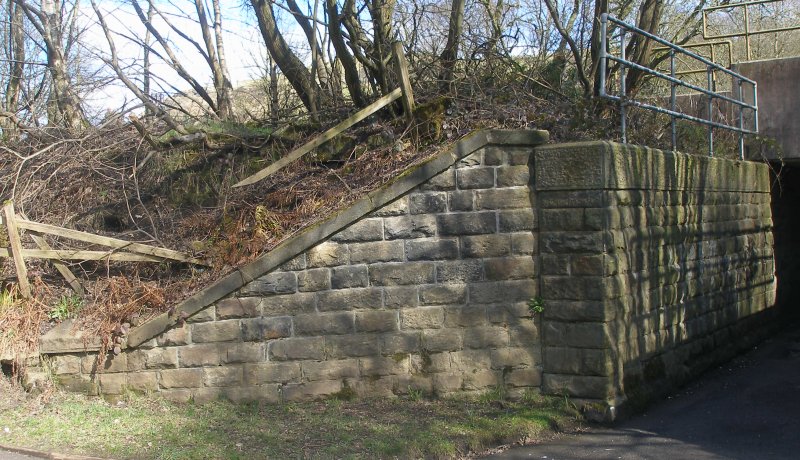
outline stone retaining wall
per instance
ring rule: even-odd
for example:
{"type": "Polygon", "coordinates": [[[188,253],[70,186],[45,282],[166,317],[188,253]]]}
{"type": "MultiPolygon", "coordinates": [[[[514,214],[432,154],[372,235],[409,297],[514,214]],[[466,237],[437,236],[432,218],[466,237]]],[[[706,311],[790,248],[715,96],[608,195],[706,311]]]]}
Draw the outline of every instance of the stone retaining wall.
{"type": "Polygon", "coordinates": [[[42,341],[52,370],[64,386],[89,393],[119,394],[127,389],[157,392],[171,399],[203,401],[223,396],[235,400],[296,400],[337,395],[388,396],[416,391],[437,395],[500,389],[514,396],[533,389],[599,403],[609,418],[616,406],[655,389],[677,384],[728,355],[737,347],[736,334],[756,324],[744,319],[773,305],[774,283],[768,168],[762,164],[690,156],[601,142],[535,147],[546,140],[546,132],[480,132],[298,236],[178,305],[174,315],[163,315],[131,331],[125,351],[97,370],[93,353],[64,353],[64,343],[42,341]],[[543,307],[543,313],[532,311],[531,303],[543,307]],[[180,325],[180,312],[189,319],[180,325]]]}
{"type": "Polygon", "coordinates": [[[537,199],[540,224],[541,292],[546,306],[543,332],[544,350],[544,391],[609,402],[611,408],[628,400],[672,388],[750,343],[742,340],[745,318],[774,305],[775,285],[768,168],[765,164],[692,156],[606,143],[559,145],[539,148],[535,159],[537,199]]]}

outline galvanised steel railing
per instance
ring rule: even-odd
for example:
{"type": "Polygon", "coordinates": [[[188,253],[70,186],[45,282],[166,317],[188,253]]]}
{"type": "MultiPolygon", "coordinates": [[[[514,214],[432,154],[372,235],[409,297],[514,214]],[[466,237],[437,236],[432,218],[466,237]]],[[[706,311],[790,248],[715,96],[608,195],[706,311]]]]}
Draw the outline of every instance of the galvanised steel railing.
{"type": "Polygon", "coordinates": [[[626,125],[626,106],[635,106],[671,116],[672,144],[673,150],[677,149],[677,119],[688,120],[708,126],[708,135],[709,155],[713,156],[713,128],[721,128],[739,133],[739,156],[744,160],[744,134],[758,134],[757,83],[745,77],[684,48],[604,13],[601,17],[601,50],[599,66],[600,78],[600,96],[620,103],[622,141],[627,142],[626,125]],[[671,83],[670,108],[666,108],[629,98],[626,89],[626,68],[633,68],[671,83]],[[668,49],[670,62],[670,75],[633,62],[626,59],[626,39],[629,34],[639,34],[660,44],[668,49]],[[683,54],[706,65],[707,84],[705,88],[680,79],[676,76],[675,61],[675,54],[683,54]],[[706,117],[702,118],[679,111],[677,105],[677,87],[688,88],[707,97],[706,117]],[[728,102],[734,109],[738,108],[737,125],[728,124],[725,119],[715,121],[713,115],[713,104],[715,100],[728,102]],[[620,65],[618,94],[610,94],[606,88],[608,61],[616,62],[620,65]],[[728,75],[732,78],[734,92],[729,96],[716,91],[714,73],[718,71],[728,75]],[[619,56],[610,55],[608,48],[608,22],[615,24],[619,29],[619,56]],[[745,101],[743,87],[746,83],[752,87],[752,104],[745,101]],[[752,129],[745,128],[745,111],[751,111],[753,116],[752,129]]]}

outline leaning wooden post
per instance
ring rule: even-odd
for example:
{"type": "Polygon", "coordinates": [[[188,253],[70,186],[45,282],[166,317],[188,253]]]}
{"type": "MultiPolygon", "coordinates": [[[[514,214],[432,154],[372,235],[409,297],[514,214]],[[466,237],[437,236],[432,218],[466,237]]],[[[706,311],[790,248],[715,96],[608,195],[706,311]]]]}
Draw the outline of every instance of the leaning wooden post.
{"type": "Polygon", "coordinates": [[[410,81],[407,62],[403,48],[403,44],[400,40],[393,42],[393,52],[395,60],[396,70],[399,80],[400,86],[402,90],[402,103],[406,118],[410,121],[413,121],[414,99],[413,92],[410,81]]]}
{"type": "Polygon", "coordinates": [[[5,202],[3,209],[5,216],[5,220],[10,247],[17,274],[19,288],[21,293],[24,298],[30,298],[32,295],[22,251],[23,251],[20,237],[16,223],[13,202],[9,200],[5,202]]]}

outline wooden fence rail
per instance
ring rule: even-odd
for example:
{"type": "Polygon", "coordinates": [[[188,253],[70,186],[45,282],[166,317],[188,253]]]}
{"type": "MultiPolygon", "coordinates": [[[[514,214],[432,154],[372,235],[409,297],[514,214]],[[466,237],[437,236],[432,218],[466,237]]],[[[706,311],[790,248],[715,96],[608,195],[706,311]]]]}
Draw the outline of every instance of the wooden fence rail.
{"type": "Polygon", "coordinates": [[[101,260],[141,262],[159,262],[170,260],[201,265],[206,265],[203,261],[180,252],[155,246],[118,239],[31,221],[16,213],[12,201],[7,201],[3,207],[3,212],[0,216],[0,225],[6,228],[8,235],[9,247],[0,247],[0,257],[7,257],[13,259],[21,294],[28,299],[32,296],[25,263],[25,258],[35,258],[52,260],[57,269],[76,293],[83,294],[83,288],[77,278],[62,261],[66,260],[89,261],[101,260]],[[45,234],[112,248],[108,250],[56,249],[51,248],[41,235],[45,234]],[[39,249],[27,249],[22,246],[21,230],[27,230],[39,249]]]}

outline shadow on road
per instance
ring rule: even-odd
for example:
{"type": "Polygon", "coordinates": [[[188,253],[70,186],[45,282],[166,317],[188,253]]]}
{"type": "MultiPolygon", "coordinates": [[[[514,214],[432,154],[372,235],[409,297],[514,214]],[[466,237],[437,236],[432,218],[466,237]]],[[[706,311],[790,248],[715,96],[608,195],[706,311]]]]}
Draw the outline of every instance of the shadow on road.
{"type": "Polygon", "coordinates": [[[514,448],[491,458],[588,459],[789,459],[800,458],[800,323],[795,322],[747,353],[711,371],[666,400],[654,405],[648,412],[612,427],[591,427],[585,432],[565,435],[554,441],[543,445],[514,448]]]}

